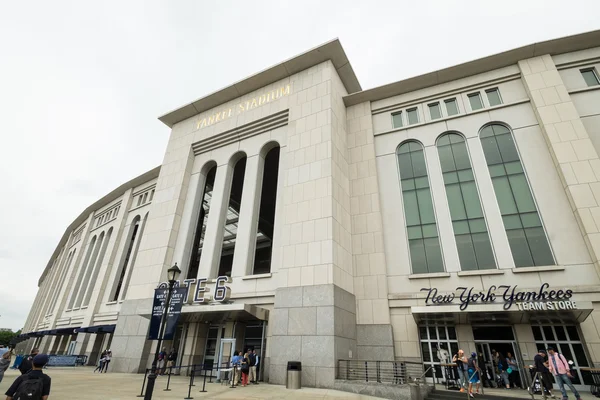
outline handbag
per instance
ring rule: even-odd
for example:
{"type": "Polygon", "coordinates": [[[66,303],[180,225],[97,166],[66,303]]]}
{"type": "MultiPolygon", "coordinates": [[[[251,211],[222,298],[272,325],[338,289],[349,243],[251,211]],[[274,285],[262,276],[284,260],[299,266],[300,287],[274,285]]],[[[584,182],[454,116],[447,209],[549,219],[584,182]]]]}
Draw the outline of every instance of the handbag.
{"type": "Polygon", "coordinates": [[[509,374],[511,374],[513,372],[512,368],[508,367],[510,368],[507,368],[506,372],[509,374]]]}

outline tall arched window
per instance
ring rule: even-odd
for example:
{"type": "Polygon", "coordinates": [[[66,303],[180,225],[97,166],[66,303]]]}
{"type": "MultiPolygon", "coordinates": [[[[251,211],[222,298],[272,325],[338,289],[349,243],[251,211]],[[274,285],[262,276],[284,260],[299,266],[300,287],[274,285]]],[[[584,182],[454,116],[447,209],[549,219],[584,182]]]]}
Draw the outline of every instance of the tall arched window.
{"type": "Polygon", "coordinates": [[[448,133],[439,137],[437,144],[438,151],[455,237],[458,252],[462,270],[479,270],[496,268],[496,265],[482,208],[465,141],[461,135],[454,133],[448,133]]]}
{"type": "Polygon", "coordinates": [[[85,292],[87,289],[91,275],[96,264],[97,258],[101,248],[104,241],[105,234],[106,233],[102,232],[97,240],[92,256],[84,272],[85,272],[82,283],[80,288],[76,299],[75,306],[77,308],[81,307],[85,292]]]}
{"type": "Polygon", "coordinates": [[[115,277],[116,278],[112,294],[110,300],[113,301],[117,301],[118,300],[122,290],[126,272],[132,256],[133,251],[141,221],[140,216],[136,216],[132,222],[130,229],[130,233],[128,239],[125,256],[123,261],[121,264],[117,274],[115,277]]]}
{"type": "Polygon", "coordinates": [[[68,254],[67,260],[61,272],[60,278],[58,283],[58,287],[55,291],[52,298],[49,309],[49,314],[53,313],[58,298],[62,291],[64,284],[67,275],[74,257],[75,257],[76,249],[68,254]]]}
{"type": "Polygon", "coordinates": [[[102,244],[96,265],[95,265],[88,285],[86,289],[83,306],[88,306],[91,299],[92,293],[94,289],[98,284],[97,280],[105,255],[108,246],[110,242],[110,239],[112,234],[113,228],[110,228],[102,244]]]}
{"type": "Polygon", "coordinates": [[[443,272],[444,268],[431,194],[424,155],[423,146],[419,143],[412,141],[403,144],[398,148],[397,153],[401,182],[401,186],[408,237],[412,270],[413,274],[439,272],[443,272]]]}
{"type": "Polygon", "coordinates": [[[199,215],[196,228],[187,274],[187,279],[194,279],[197,277],[202,250],[204,242],[204,238],[206,229],[214,185],[217,166],[215,165],[207,172],[206,176],[202,198],[202,203],[200,207],[199,215]]]}
{"type": "Polygon", "coordinates": [[[280,154],[280,147],[278,146],[269,150],[265,156],[262,181],[262,185],[260,201],[260,209],[259,213],[254,262],[252,274],[258,274],[269,273],[271,270],[275,214],[277,195],[277,189],[278,173],[280,154]]]}
{"type": "Polygon", "coordinates": [[[69,301],[68,309],[72,309],[74,306],[76,298],[82,282],[83,277],[96,242],[97,237],[95,235],[89,244],[87,252],[85,257],[80,267],[76,272],[77,274],[76,278],[76,282],[72,292],[71,297],[69,301]]]}
{"type": "Polygon", "coordinates": [[[237,231],[243,186],[245,173],[246,161],[247,159],[245,155],[236,162],[234,167],[231,187],[225,224],[223,231],[223,237],[221,254],[218,275],[222,276],[226,275],[231,276],[236,239],[237,239],[237,231]]]}
{"type": "Polygon", "coordinates": [[[480,137],[486,160],[492,180],[497,201],[499,205],[515,264],[518,267],[555,265],[555,262],[550,247],[517,151],[511,131],[503,125],[493,124],[485,127],[481,130],[480,137]]]}

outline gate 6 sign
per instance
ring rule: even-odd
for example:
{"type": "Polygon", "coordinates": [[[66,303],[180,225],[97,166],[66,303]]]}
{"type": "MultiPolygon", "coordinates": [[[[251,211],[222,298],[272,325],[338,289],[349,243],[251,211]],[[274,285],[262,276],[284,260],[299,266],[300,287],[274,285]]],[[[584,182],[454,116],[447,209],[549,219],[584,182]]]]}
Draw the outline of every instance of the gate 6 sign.
{"type": "MultiPolygon", "coordinates": [[[[183,285],[189,289],[184,300],[185,304],[193,303],[198,304],[207,304],[214,300],[215,302],[228,303],[231,296],[231,291],[230,287],[226,285],[232,282],[231,278],[227,276],[219,276],[214,282],[214,296],[210,294],[211,289],[208,285],[213,282],[207,278],[187,279],[183,280],[183,285]]],[[[165,281],[159,284],[158,288],[165,288],[169,286],[165,281]]],[[[174,286],[178,288],[181,284],[181,281],[176,281],[174,286]]]]}

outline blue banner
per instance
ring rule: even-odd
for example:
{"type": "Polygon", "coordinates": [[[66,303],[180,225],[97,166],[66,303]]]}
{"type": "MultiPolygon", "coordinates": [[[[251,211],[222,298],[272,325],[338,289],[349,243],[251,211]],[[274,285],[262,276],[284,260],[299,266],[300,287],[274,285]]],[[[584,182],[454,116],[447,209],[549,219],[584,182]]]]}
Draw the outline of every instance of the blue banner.
{"type": "Polygon", "coordinates": [[[175,333],[178,321],[184,301],[187,296],[188,287],[177,287],[173,289],[172,296],[170,302],[166,328],[163,339],[166,340],[173,340],[175,333]]]}
{"type": "MultiPolygon", "coordinates": [[[[173,338],[181,311],[183,303],[187,295],[188,287],[175,287],[173,289],[167,317],[166,327],[162,340],[172,340],[173,338]]],[[[160,327],[165,307],[166,300],[168,295],[168,288],[157,288],[155,292],[150,325],[148,336],[148,340],[159,340],[160,327]]]]}

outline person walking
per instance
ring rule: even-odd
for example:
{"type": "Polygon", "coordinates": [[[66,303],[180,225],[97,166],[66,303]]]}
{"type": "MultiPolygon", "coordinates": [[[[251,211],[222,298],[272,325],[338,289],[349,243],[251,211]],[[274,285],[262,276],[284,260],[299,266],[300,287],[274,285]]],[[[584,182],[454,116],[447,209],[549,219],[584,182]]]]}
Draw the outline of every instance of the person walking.
{"type": "Polygon", "coordinates": [[[20,371],[22,375],[27,373],[32,370],[32,361],[35,356],[39,353],[39,349],[37,348],[33,348],[29,356],[23,359],[19,367],[19,371],[20,371]]]}
{"type": "Polygon", "coordinates": [[[103,351],[101,355],[99,360],[98,365],[96,368],[93,372],[100,371],[101,374],[106,360],[106,356],[107,352],[105,351],[103,351]]]}
{"type": "Polygon", "coordinates": [[[547,348],[548,354],[548,365],[549,371],[553,374],[561,392],[563,400],[567,400],[568,396],[565,388],[565,384],[569,387],[577,399],[581,398],[571,381],[572,376],[570,372],[570,368],[568,362],[562,354],[558,353],[551,347],[547,348]]]}
{"type": "Polygon", "coordinates": [[[513,371],[509,373],[509,380],[511,384],[516,388],[521,388],[521,380],[520,376],[518,363],[516,359],[511,352],[507,352],[506,358],[508,363],[509,368],[513,371]]]}
{"type": "Polygon", "coordinates": [[[4,353],[0,358],[0,382],[3,380],[4,374],[10,365],[12,353],[12,350],[8,350],[10,351],[4,353]]]}
{"type": "Polygon", "coordinates": [[[472,351],[471,356],[468,360],[468,373],[469,381],[468,392],[470,397],[474,398],[473,389],[473,384],[477,385],[476,386],[476,394],[479,394],[480,384],[480,379],[479,375],[481,370],[478,365],[477,358],[477,354],[472,351]]]}
{"type": "Polygon", "coordinates": [[[244,387],[248,385],[249,373],[249,367],[250,369],[249,362],[250,364],[248,353],[245,353],[240,363],[241,364],[242,382],[242,386],[244,387]]]}
{"type": "Polygon", "coordinates": [[[496,357],[497,367],[499,375],[504,383],[506,389],[510,389],[509,375],[508,374],[507,370],[509,367],[507,360],[502,353],[498,352],[496,352],[495,357],[496,357]]]}
{"type": "Polygon", "coordinates": [[[468,379],[466,376],[468,372],[468,361],[462,349],[460,349],[457,354],[454,355],[452,360],[456,365],[457,370],[460,384],[460,392],[464,392],[468,385],[468,379]]]}
{"type": "MultiPolygon", "coordinates": [[[[110,349],[108,349],[107,351],[106,349],[105,361],[103,367],[104,373],[107,373],[109,364],[111,360],[112,356],[112,353],[110,349]]],[[[102,372],[102,368],[100,372],[101,374],[102,372]]]]}
{"type": "Polygon", "coordinates": [[[51,378],[42,371],[44,367],[48,362],[48,355],[44,354],[37,354],[31,361],[32,368],[29,372],[16,378],[5,394],[7,395],[6,400],[35,399],[48,400],[51,387],[51,378]]]}
{"type": "Polygon", "coordinates": [[[546,360],[546,350],[540,349],[537,354],[534,358],[534,362],[535,372],[540,374],[540,382],[544,391],[553,398],[556,398],[552,393],[553,384],[551,375],[548,368],[548,363],[546,360]]]}

